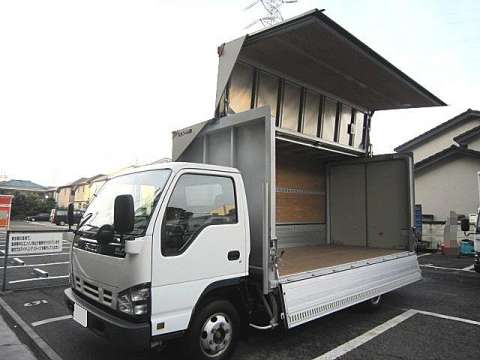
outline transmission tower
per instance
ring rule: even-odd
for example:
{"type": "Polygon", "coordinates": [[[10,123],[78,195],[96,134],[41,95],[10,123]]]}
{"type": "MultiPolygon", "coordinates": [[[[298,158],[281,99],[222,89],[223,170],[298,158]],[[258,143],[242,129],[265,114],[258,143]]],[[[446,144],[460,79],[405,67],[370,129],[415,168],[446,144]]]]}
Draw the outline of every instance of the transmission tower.
{"type": "Polygon", "coordinates": [[[248,10],[252,8],[257,5],[261,5],[263,7],[267,14],[251,23],[245,28],[249,28],[259,23],[260,23],[265,27],[267,27],[283,21],[284,19],[281,13],[280,8],[285,4],[293,3],[297,3],[299,0],[256,0],[245,8],[244,10],[248,10]]]}

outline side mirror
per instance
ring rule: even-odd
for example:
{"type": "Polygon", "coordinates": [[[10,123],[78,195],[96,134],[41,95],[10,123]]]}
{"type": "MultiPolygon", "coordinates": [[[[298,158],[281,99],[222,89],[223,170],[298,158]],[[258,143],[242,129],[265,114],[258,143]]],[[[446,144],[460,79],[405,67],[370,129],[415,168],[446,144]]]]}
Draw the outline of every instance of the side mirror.
{"type": "Polygon", "coordinates": [[[134,201],[132,195],[120,195],[115,198],[114,207],[114,227],[115,231],[121,235],[124,235],[132,232],[134,227],[134,201]]]}
{"type": "Polygon", "coordinates": [[[71,203],[68,205],[67,218],[67,222],[70,228],[74,223],[74,205],[75,204],[71,203]]]}
{"type": "Polygon", "coordinates": [[[96,238],[99,243],[104,245],[108,244],[114,240],[114,229],[112,225],[108,224],[99,228],[96,238]]]}
{"type": "Polygon", "coordinates": [[[465,232],[466,232],[470,230],[470,226],[469,219],[467,218],[463,218],[461,221],[461,230],[465,232]]]}

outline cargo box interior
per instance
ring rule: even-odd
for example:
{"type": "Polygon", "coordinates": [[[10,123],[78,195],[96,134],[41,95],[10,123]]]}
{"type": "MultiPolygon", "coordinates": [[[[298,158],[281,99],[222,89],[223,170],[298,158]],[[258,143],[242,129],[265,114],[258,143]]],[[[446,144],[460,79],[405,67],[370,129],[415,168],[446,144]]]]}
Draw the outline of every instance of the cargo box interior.
{"type": "Polygon", "coordinates": [[[279,248],[282,254],[279,263],[279,273],[281,277],[364,260],[386,256],[406,251],[409,247],[410,210],[408,208],[408,189],[405,162],[392,160],[363,163],[347,155],[305,146],[277,139],[276,144],[276,230],[279,248]]]}

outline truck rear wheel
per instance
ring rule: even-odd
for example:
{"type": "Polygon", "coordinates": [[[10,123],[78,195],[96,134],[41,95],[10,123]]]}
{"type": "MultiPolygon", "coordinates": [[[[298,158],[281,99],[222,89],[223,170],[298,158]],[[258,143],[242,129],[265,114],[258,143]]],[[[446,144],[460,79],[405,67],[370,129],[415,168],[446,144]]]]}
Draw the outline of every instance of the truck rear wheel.
{"type": "Polygon", "coordinates": [[[382,295],[377,295],[379,296],[370,299],[366,301],[361,304],[364,309],[368,311],[374,311],[381,307],[382,301],[382,295]]]}
{"type": "Polygon", "coordinates": [[[240,322],[238,313],[234,306],[229,302],[224,300],[216,300],[207,304],[195,314],[189,330],[186,335],[186,339],[185,354],[187,359],[227,359],[234,349],[238,341],[239,337],[240,322]]]}

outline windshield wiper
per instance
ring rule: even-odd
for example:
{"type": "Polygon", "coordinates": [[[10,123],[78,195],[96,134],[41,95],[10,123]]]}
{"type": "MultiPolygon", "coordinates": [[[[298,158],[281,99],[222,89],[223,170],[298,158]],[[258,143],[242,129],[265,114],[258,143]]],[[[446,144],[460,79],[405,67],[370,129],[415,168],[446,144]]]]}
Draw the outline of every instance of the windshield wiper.
{"type": "Polygon", "coordinates": [[[86,214],[83,220],[83,221],[80,222],[80,224],[78,224],[77,229],[79,229],[92,217],[93,213],[89,213],[87,214],[86,214]]]}

